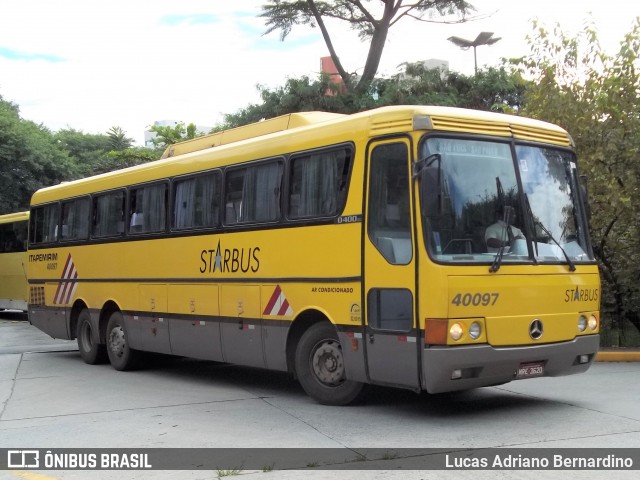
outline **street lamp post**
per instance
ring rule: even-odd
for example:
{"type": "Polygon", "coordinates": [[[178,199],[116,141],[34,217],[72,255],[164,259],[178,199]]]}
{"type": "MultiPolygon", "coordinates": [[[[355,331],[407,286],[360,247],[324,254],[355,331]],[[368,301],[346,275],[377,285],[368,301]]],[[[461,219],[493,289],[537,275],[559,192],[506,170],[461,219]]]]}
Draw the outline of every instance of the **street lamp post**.
{"type": "Polygon", "coordinates": [[[475,73],[477,76],[477,60],[476,47],[484,45],[490,45],[494,44],[499,41],[502,37],[493,37],[493,32],[481,32],[473,41],[465,39],[455,36],[450,37],[447,39],[464,50],[466,50],[473,46],[474,56],[475,73]]]}

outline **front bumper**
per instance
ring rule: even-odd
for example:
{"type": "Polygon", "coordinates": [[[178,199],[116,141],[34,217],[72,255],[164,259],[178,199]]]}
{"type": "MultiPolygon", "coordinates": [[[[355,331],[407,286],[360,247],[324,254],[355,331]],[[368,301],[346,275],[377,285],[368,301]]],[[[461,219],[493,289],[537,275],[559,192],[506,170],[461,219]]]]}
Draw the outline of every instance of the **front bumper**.
{"type": "Polygon", "coordinates": [[[557,376],[581,373],[587,370],[593,361],[598,350],[600,339],[600,335],[579,336],[571,341],[551,344],[496,348],[486,344],[469,346],[445,347],[431,347],[423,349],[423,373],[422,386],[430,393],[439,393],[502,384],[515,380],[517,371],[521,364],[536,362],[544,362],[544,376],[557,376]],[[452,379],[453,370],[461,370],[461,378],[452,379]],[[579,358],[585,354],[588,358],[587,363],[580,363],[579,358]]]}

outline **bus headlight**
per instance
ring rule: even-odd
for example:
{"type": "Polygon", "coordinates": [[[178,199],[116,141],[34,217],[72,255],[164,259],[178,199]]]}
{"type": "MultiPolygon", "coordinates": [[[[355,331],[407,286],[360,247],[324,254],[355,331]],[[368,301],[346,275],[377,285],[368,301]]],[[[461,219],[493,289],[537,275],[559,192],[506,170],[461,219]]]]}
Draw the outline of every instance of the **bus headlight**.
{"type": "Polygon", "coordinates": [[[584,332],[586,330],[588,321],[585,315],[580,315],[579,317],[578,324],[578,328],[580,332],[584,332]]]}
{"type": "Polygon", "coordinates": [[[598,321],[595,315],[591,314],[588,321],[588,325],[591,330],[596,330],[598,326],[598,321]]]}
{"type": "Polygon", "coordinates": [[[454,323],[450,328],[450,337],[455,341],[457,341],[461,339],[463,335],[464,331],[462,326],[458,323],[454,323]]]}
{"type": "Polygon", "coordinates": [[[477,340],[480,336],[482,332],[482,330],[480,324],[476,322],[473,322],[470,327],[469,330],[469,335],[473,340],[477,340]]]}

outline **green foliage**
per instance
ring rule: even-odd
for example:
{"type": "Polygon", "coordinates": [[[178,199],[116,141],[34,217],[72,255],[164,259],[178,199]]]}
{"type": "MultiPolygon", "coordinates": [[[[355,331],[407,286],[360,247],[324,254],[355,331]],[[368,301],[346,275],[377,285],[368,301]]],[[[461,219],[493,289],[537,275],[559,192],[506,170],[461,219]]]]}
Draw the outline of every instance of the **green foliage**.
{"type": "Polygon", "coordinates": [[[27,209],[32,195],[37,189],[62,182],[126,167],[160,158],[161,152],[144,148],[130,148],[132,140],[126,136],[120,127],[112,127],[107,134],[88,134],[69,128],[53,133],[41,125],[22,119],[17,105],[6,101],[0,95],[0,192],[0,214],[14,212],[27,209]]]}
{"type": "Polygon", "coordinates": [[[96,165],[100,162],[103,154],[110,150],[110,141],[108,136],[99,134],[88,134],[68,127],[53,134],[53,138],[68,154],[73,159],[77,166],[79,176],[88,176],[92,174],[96,165]]]}
{"type": "Polygon", "coordinates": [[[0,198],[0,213],[8,213],[27,209],[32,193],[39,188],[73,178],[78,174],[76,166],[62,146],[57,143],[52,136],[50,131],[41,125],[22,119],[19,114],[18,106],[4,100],[0,97],[0,190],[2,194],[0,198]]]}
{"type": "Polygon", "coordinates": [[[132,148],[133,139],[127,137],[125,132],[119,127],[115,126],[110,128],[106,134],[87,134],[70,128],[61,130],[54,134],[54,139],[69,155],[72,160],[77,166],[78,176],[84,177],[118,169],[157,159],[161,156],[161,152],[151,149],[139,147],[132,148]]]}
{"type": "Polygon", "coordinates": [[[262,100],[262,104],[252,104],[232,114],[224,114],[224,121],[213,130],[217,131],[232,128],[291,113],[318,110],[339,113],[350,113],[354,111],[346,104],[350,101],[351,95],[337,95],[336,86],[330,82],[328,75],[322,75],[315,81],[306,76],[296,79],[289,78],[282,87],[271,89],[261,86],[257,87],[262,100]],[[332,95],[326,95],[329,91],[332,95]]]}
{"type": "Polygon", "coordinates": [[[118,126],[113,126],[108,130],[107,135],[109,139],[109,146],[110,150],[116,151],[125,150],[129,148],[133,145],[133,139],[126,137],[126,133],[118,126]]]}
{"type": "Polygon", "coordinates": [[[637,207],[640,203],[640,79],[638,60],[640,52],[640,19],[636,19],[634,29],[625,36],[616,55],[607,55],[599,46],[596,28],[591,26],[576,38],[567,37],[558,26],[551,32],[534,25],[538,30],[530,40],[532,55],[514,61],[524,75],[534,79],[534,84],[527,90],[525,114],[560,124],[568,130],[576,141],[582,172],[589,176],[589,189],[592,211],[591,226],[595,252],[600,264],[603,280],[603,311],[605,315],[605,329],[620,330],[622,325],[633,325],[640,330],[640,215],[637,207]]]}
{"type": "Polygon", "coordinates": [[[196,125],[192,123],[186,125],[182,122],[178,122],[173,126],[166,126],[154,125],[149,129],[156,134],[155,138],[152,138],[152,141],[156,147],[164,147],[186,140],[195,138],[199,136],[196,125]]]}
{"type": "Polygon", "coordinates": [[[236,127],[290,113],[316,110],[347,114],[387,105],[408,104],[422,104],[454,106],[506,112],[513,112],[521,108],[527,84],[518,74],[513,74],[502,68],[491,68],[479,71],[477,75],[468,77],[457,73],[425,68],[423,64],[406,63],[402,73],[390,79],[376,79],[365,92],[355,91],[340,92],[337,86],[331,82],[328,75],[320,75],[315,81],[306,76],[298,79],[288,79],[284,86],[273,89],[258,87],[262,103],[249,105],[235,113],[225,115],[223,123],[216,127],[216,131],[236,127]]]}
{"type": "Polygon", "coordinates": [[[101,156],[98,162],[94,165],[92,174],[104,173],[129,167],[145,163],[159,159],[162,152],[143,147],[132,147],[122,150],[114,150],[107,152],[101,156]]]}
{"type": "Polygon", "coordinates": [[[477,75],[470,76],[439,69],[428,69],[422,63],[404,64],[405,71],[391,80],[377,80],[372,86],[378,98],[375,106],[404,104],[440,105],[512,113],[522,107],[527,83],[517,74],[509,72],[503,68],[489,68],[478,71],[477,75]]]}

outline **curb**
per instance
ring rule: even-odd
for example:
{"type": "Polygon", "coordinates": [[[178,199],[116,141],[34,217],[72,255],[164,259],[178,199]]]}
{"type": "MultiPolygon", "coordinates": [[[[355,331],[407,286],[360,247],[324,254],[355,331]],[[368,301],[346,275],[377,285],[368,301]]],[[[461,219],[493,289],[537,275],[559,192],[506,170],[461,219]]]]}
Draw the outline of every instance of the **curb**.
{"type": "Polygon", "coordinates": [[[600,351],[597,353],[595,361],[602,362],[640,362],[640,350],[632,349],[620,349],[620,351],[612,351],[608,350],[600,351]]]}

